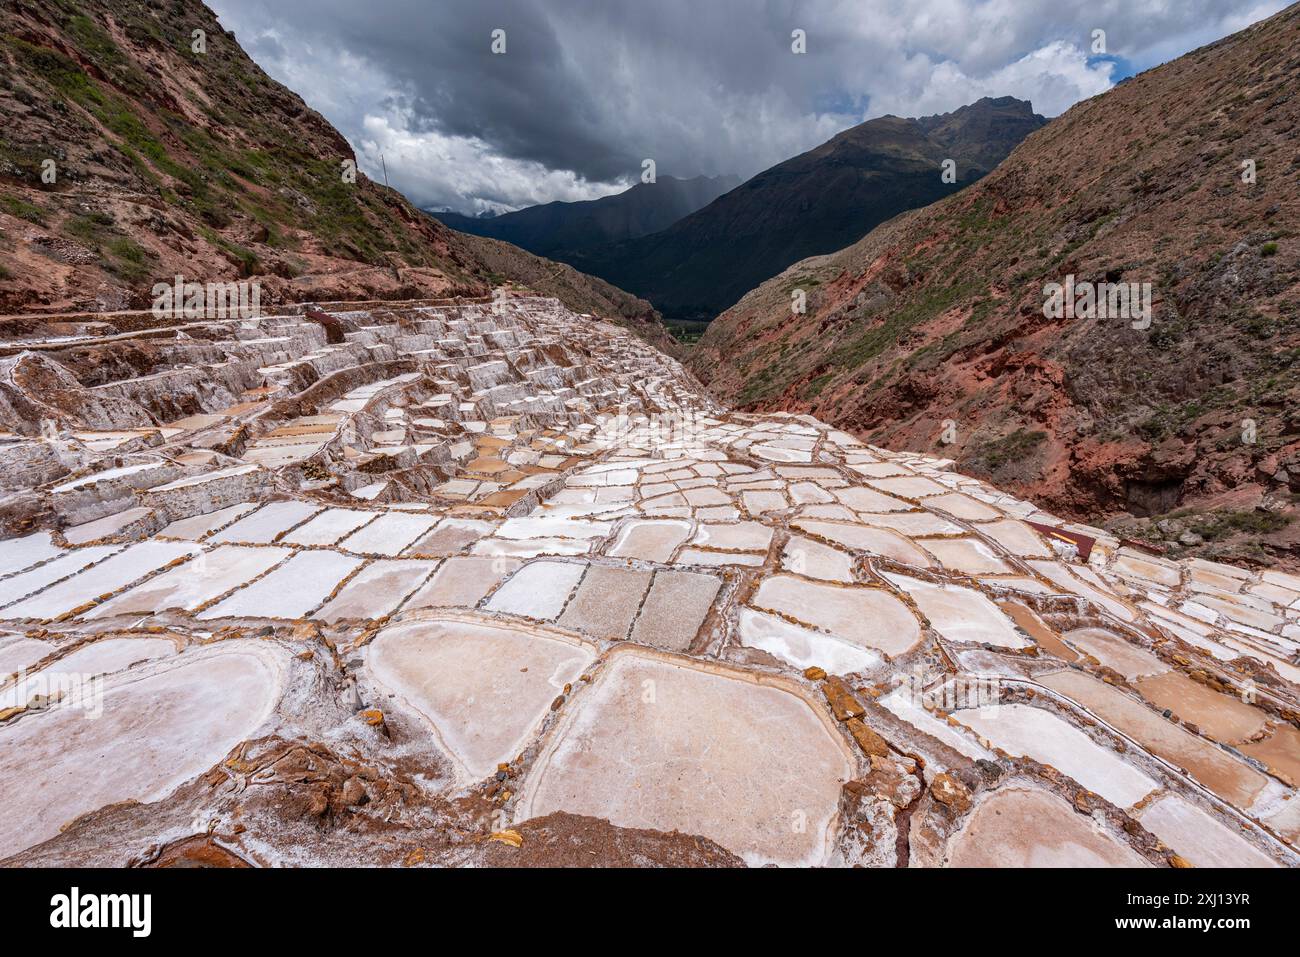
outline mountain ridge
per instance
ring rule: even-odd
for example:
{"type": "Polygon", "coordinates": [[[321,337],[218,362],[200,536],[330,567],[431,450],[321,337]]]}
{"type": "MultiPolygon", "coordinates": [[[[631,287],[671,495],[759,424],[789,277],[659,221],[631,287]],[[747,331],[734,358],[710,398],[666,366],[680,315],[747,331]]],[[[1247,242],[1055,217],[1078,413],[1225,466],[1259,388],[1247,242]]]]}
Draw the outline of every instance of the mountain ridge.
{"type": "Polygon", "coordinates": [[[755,285],[802,258],[839,249],[890,217],[949,195],[988,172],[990,156],[1003,155],[1028,132],[1047,122],[1027,102],[1008,98],[980,100],[944,115],[922,118],[938,136],[931,136],[919,121],[890,116],[874,118],[842,132],[814,148],[771,167],[661,232],[605,247],[568,259],[574,266],[648,299],[670,318],[712,319],[755,285]],[[955,183],[943,183],[940,166],[945,159],[956,160],[955,183]]]}
{"type": "Polygon", "coordinates": [[[426,210],[438,220],[458,231],[503,240],[539,255],[547,256],[571,254],[578,250],[639,237],[664,229],[741,183],[738,176],[696,177],[688,179],[660,175],[655,183],[638,183],[619,193],[593,200],[574,202],[555,201],[489,217],[473,217],[453,212],[426,210]]]}

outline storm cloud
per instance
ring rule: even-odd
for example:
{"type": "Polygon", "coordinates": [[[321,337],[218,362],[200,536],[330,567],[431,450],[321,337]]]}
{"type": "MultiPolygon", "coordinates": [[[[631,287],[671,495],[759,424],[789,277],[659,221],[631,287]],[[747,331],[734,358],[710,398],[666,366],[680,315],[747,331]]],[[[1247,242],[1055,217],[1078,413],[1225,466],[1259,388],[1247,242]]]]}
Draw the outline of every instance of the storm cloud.
{"type": "Polygon", "coordinates": [[[1052,116],[1132,74],[1237,30],[1282,8],[1283,0],[891,0],[548,0],[276,0],[209,0],[222,22],[266,71],[304,97],[347,136],[369,176],[382,176],[381,153],[390,183],[423,207],[497,211],[548,201],[591,199],[634,183],[646,158],[653,158],[661,175],[753,174],[870,117],[891,113],[909,117],[947,111],[986,95],[1031,99],[1037,112],[1052,116]],[[506,53],[491,52],[493,30],[505,30],[506,53]],[[794,30],[806,33],[806,54],[791,52],[794,30]],[[1095,30],[1105,31],[1105,54],[1093,53],[1095,30]]]}

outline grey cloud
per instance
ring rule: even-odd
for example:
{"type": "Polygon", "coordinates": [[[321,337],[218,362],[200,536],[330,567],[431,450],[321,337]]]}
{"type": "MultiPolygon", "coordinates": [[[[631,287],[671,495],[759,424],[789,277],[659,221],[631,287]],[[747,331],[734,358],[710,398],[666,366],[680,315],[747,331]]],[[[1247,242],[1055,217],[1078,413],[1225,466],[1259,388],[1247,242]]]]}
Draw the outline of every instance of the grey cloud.
{"type": "Polygon", "coordinates": [[[634,181],[644,157],[655,158],[660,173],[682,176],[725,173],[748,175],[817,144],[850,125],[887,111],[906,115],[949,110],[984,95],[1012,94],[1033,99],[1037,110],[1052,115],[1110,85],[1112,65],[1088,57],[1092,29],[1106,30],[1108,51],[1143,69],[1281,8],[1281,0],[966,0],[550,0],[545,5],[527,0],[277,0],[211,0],[213,7],[259,63],[327,116],[350,139],[368,170],[383,152],[393,183],[423,205],[446,205],[468,211],[601,195],[634,181]],[[508,53],[494,56],[488,46],[493,28],[506,29],[508,53]],[[798,27],[808,34],[808,54],[791,54],[790,32],[798,27]]]}

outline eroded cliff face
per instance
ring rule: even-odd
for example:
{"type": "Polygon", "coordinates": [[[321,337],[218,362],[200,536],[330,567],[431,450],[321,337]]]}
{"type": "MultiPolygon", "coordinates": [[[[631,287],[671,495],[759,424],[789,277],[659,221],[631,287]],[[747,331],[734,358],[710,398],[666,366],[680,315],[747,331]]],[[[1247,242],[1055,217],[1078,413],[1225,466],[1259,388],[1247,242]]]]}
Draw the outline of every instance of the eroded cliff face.
{"type": "Polygon", "coordinates": [[[326,304],[249,318],[171,323],[149,313],[8,323],[0,340],[0,401],[19,418],[0,443],[0,859],[9,865],[366,865],[1293,866],[1299,863],[1300,577],[1148,555],[955,470],[950,459],[877,447],[808,415],[734,413],[717,403],[679,363],[621,328],[532,295],[491,300],[326,304]]]}
{"type": "Polygon", "coordinates": [[[1293,7],[1252,28],[1133,78],[1076,107],[1026,139],[994,173],[959,194],[885,224],[848,249],[800,263],[756,289],[711,324],[690,364],[720,398],[750,409],[807,411],[882,444],[938,451],[966,468],[1066,513],[1101,520],[1179,552],[1187,548],[1260,561],[1296,562],[1293,498],[1300,489],[1300,423],[1297,381],[1300,182],[1294,147],[1300,11],[1293,7]],[[1046,317],[1046,285],[1150,283],[1151,316],[1046,317]],[[806,314],[791,311],[797,289],[807,293],[806,314]]]}

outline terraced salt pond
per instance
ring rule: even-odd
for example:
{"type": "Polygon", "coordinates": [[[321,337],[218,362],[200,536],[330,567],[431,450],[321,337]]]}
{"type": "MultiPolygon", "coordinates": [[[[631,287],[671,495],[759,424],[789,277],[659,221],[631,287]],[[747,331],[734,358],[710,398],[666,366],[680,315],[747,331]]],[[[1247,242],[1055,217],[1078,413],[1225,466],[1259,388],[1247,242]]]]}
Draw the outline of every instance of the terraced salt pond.
{"type": "Polygon", "coordinates": [[[396,513],[385,513],[343,540],[340,547],[356,553],[395,556],[400,554],[431,531],[437,523],[437,519],[425,516],[396,513]]]}
{"type": "Polygon", "coordinates": [[[5,616],[15,619],[30,618],[44,620],[52,619],[82,606],[101,595],[114,592],[178,559],[195,554],[195,547],[191,544],[148,541],[130,546],[68,580],[51,586],[27,599],[5,609],[5,616]]]}
{"type": "Polygon", "coordinates": [[[343,538],[376,518],[376,514],[372,512],[337,509],[326,509],[280,539],[284,544],[301,545],[333,545],[343,538]]]}
{"type": "Polygon", "coordinates": [[[242,503],[171,522],[158,534],[162,537],[186,539],[198,541],[212,532],[234,522],[257,508],[256,503],[242,503]]]}
{"type": "Polygon", "coordinates": [[[1186,677],[1180,673],[1169,672],[1140,679],[1134,683],[1144,697],[1160,708],[1166,708],[1197,725],[1211,738],[1227,743],[1243,742],[1264,728],[1265,720],[1263,713],[1237,698],[1211,689],[1186,677]]]}
{"type": "Polygon", "coordinates": [[[388,628],[379,634],[368,649],[368,662],[378,682],[426,719],[441,746],[467,779],[479,779],[495,771],[498,764],[513,760],[537,728],[553,700],[593,662],[595,655],[587,645],[559,635],[465,620],[433,618],[388,628]]]}
{"type": "Polygon", "coordinates": [[[0,635],[0,683],[16,674],[40,661],[54,650],[47,642],[21,635],[0,635]]]}
{"type": "MultiPolygon", "coordinates": [[[[176,646],[172,641],[162,638],[105,638],[80,647],[40,670],[29,673],[24,682],[3,687],[3,697],[8,705],[26,703],[33,695],[42,694],[48,695],[60,687],[60,679],[66,676],[82,681],[122,671],[136,664],[176,653],[176,646]]],[[[46,652],[54,650],[47,647],[46,652]]]]}
{"type": "Polygon", "coordinates": [[[74,574],[120,550],[119,546],[104,545],[87,547],[65,554],[55,551],[60,556],[37,567],[0,581],[0,606],[10,604],[39,590],[54,582],[74,574]]]}
{"type": "Polygon", "coordinates": [[[526,565],[497,590],[487,605],[487,609],[543,620],[552,620],[560,615],[585,571],[586,566],[580,563],[540,561],[526,565]]]}
{"type": "Polygon", "coordinates": [[[905,604],[879,588],[840,587],[812,582],[786,575],[778,575],[764,580],[751,602],[756,608],[785,615],[826,632],[841,641],[866,649],[875,649],[891,656],[899,655],[911,649],[920,638],[920,626],[905,604]]]}
{"type": "Polygon", "coordinates": [[[119,801],[155,801],[223,758],[231,747],[250,736],[269,717],[281,690],[284,654],[257,643],[232,642],[168,659],[157,666],[106,680],[102,716],[91,720],[78,708],[55,709],[0,726],[0,791],[6,795],[6,813],[0,816],[0,859],[46,840],[79,815],[119,801]]]}
{"type": "Polygon", "coordinates": [[[943,567],[965,575],[998,574],[1010,572],[1012,568],[994,553],[988,545],[975,539],[958,538],[946,539],[923,540],[922,546],[936,558],[943,567]]]}
{"type": "Polygon", "coordinates": [[[881,653],[791,623],[777,616],[746,608],[739,612],[739,637],[742,644],[768,652],[801,670],[813,667],[821,667],[830,674],[840,675],[873,670],[885,661],[881,653]]]}
{"type": "Polygon", "coordinates": [[[1248,807],[1265,786],[1265,777],[1243,762],[1238,761],[1214,745],[1195,736],[1116,688],[1076,671],[1063,671],[1042,677],[1043,683],[1080,704],[1136,740],[1153,753],[1188,771],[1201,783],[1238,807],[1248,807]]]}
{"type": "Polygon", "coordinates": [[[936,630],[947,639],[954,642],[981,643],[1016,649],[1028,646],[1031,642],[1017,630],[1010,619],[990,600],[974,590],[951,584],[938,584],[886,573],[884,577],[911,596],[936,630]]]}
{"type": "Polygon", "coordinates": [[[31,567],[39,562],[44,562],[61,554],[61,549],[53,543],[51,533],[41,532],[19,538],[10,539],[0,543],[0,577],[7,576],[31,567]]]}
{"type": "Polygon", "coordinates": [[[1083,628],[1066,632],[1064,637],[1079,650],[1096,658],[1105,666],[1114,670],[1129,680],[1162,673],[1169,670],[1169,666],[1154,655],[1103,629],[1097,628],[1083,628]]]}
{"type": "Polygon", "coordinates": [[[103,604],[90,613],[91,618],[106,617],[121,614],[146,614],[176,608],[192,611],[266,572],[293,553],[290,549],[276,547],[256,548],[237,546],[222,546],[199,555],[184,565],[158,575],[103,604]]]}
{"type": "Polygon", "coordinates": [[[821,521],[800,520],[793,523],[795,527],[809,534],[852,549],[886,557],[907,564],[925,568],[931,567],[934,563],[932,558],[918,546],[901,534],[887,529],[878,529],[865,526],[821,521]]]}
{"type": "Polygon", "coordinates": [[[436,607],[460,607],[473,608],[507,576],[517,570],[521,564],[518,560],[467,556],[449,558],[442,562],[427,582],[414,593],[405,605],[408,610],[436,607]]]}
{"type": "Polygon", "coordinates": [[[1175,848],[1182,857],[1197,867],[1277,867],[1277,863],[1244,840],[1239,825],[1229,826],[1213,818],[1205,811],[1174,795],[1166,795],[1153,802],[1140,813],[1141,824],[1167,844],[1175,848]]]}
{"type": "Polygon", "coordinates": [[[247,543],[264,544],[272,542],[282,533],[304,521],[319,511],[319,507],[297,501],[269,503],[212,536],[209,541],[216,543],[247,543]]]}
{"type": "Polygon", "coordinates": [[[365,567],[313,616],[318,619],[330,622],[349,619],[368,619],[379,618],[391,613],[429,577],[438,563],[429,561],[395,560],[373,562],[365,567]]]}
{"type": "Polygon", "coordinates": [[[612,557],[636,558],[646,561],[668,562],[679,546],[683,544],[691,534],[693,527],[692,522],[666,519],[633,521],[625,524],[613,546],[608,553],[612,557]]]}
{"type": "MultiPolygon", "coordinates": [[[[43,510],[0,513],[18,537],[0,540],[0,678],[15,707],[0,707],[0,790],[37,840],[94,804],[123,797],[169,802],[163,809],[86,822],[42,846],[41,860],[146,852],[170,839],[160,822],[199,817],[241,853],[268,864],[367,860],[412,838],[436,865],[448,862],[411,827],[457,834],[452,864],[469,848],[537,855],[537,816],[560,810],[716,842],[754,864],[1163,864],[1178,855],[1198,866],[1300,864],[1300,734],[1293,717],[1299,705],[1300,576],[1148,555],[1096,529],[1070,524],[926,455],[878,449],[807,416],[732,414],[718,407],[672,360],[605,322],[571,315],[555,302],[522,296],[506,306],[394,304],[339,313],[343,341],[297,313],[211,327],[212,339],[166,338],[160,366],[192,349],[229,353],[223,368],[184,363],[203,412],[151,429],[77,426],[76,467],[30,491],[43,510]],[[260,801],[285,782],[165,792],[220,764],[235,743],[265,738],[355,769],[369,800],[341,805],[330,790],[328,840],[302,824],[295,800],[260,801]],[[111,692],[104,718],[76,723],[40,691],[104,671],[111,692]],[[121,752],[126,766],[80,794],[68,776],[121,752]],[[376,799],[393,775],[413,772],[420,785],[398,805],[376,799]],[[16,741],[46,781],[18,781],[6,760],[16,741]],[[651,420],[662,411],[690,417],[691,428],[666,440],[651,420]],[[19,688],[10,674],[51,662],[19,688]]],[[[163,422],[176,410],[133,381],[118,385],[163,422]]],[[[37,435],[1,438],[40,456],[37,435]]]]}
{"type": "Polygon", "coordinates": [[[563,721],[534,765],[515,816],[518,821],[559,810],[605,818],[620,826],[702,834],[739,854],[752,864],[816,864],[825,861],[842,783],[853,774],[845,744],[803,697],[779,686],[757,682],[751,675],[627,648],[608,661],[594,684],[566,709],[563,721]]]}
{"type": "Polygon", "coordinates": [[[994,746],[1014,755],[1026,755],[1041,763],[1053,766],[1121,808],[1129,807],[1157,788],[1155,781],[1098,744],[1061,718],[1045,710],[1017,703],[954,711],[953,717],[994,746]]]}
{"type": "Polygon", "coordinates": [[[1045,791],[1027,788],[1008,788],[994,793],[975,809],[969,822],[949,847],[948,864],[953,867],[1055,868],[1062,867],[1150,867],[1146,860],[1110,835],[1094,827],[1090,818],[1079,814],[1068,802],[1045,791]]]}
{"type": "Polygon", "coordinates": [[[341,581],[363,563],[361,559],[324,551],[300,552],[266,576],[245,587],[199,614],[199,618],[248,617],[286,619],[290,620],[304,617],[328,598],[341,581]]]}

